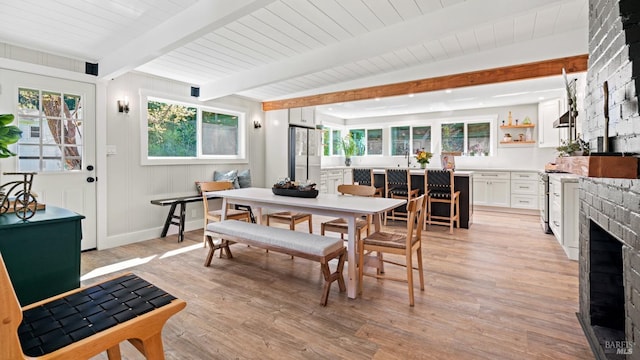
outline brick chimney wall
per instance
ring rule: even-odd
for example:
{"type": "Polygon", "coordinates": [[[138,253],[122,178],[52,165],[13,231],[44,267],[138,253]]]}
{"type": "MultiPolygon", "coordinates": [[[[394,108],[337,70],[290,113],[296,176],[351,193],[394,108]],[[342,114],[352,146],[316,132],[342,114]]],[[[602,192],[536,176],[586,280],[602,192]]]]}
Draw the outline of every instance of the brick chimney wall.
{"type": "MultiPolygon", "coordinates": [[[[640,0],[589,0],[589,61],[584,108],[577,110],[586,116],[580,117],[583,138],[590,142],[592,150],[597,147],[597,138],[604,135],[605,120],[603,83],[607,80],[609,91],[609,151],[640,153],[640,116],[638,112],[638,90],[640,86],[640,0]]],[[[581,178],[580,183],[579,237],[580,245],[579,267],[580,287],[580,318],[588,338],[593,341],[594,333],[590,319],[591,244],[590,231],[594,223],[620,242],[622,249],[624,285],[625,315],[624,338],[614,338],[609,340],[630,341],[632,353],[626,355],[626,359],[640,359],[640,179],[581,178]]],[[[593,350],[596,358],[605,358],[613,350],[602,347],[593,350]]]]}
{"type": "Polygon", "coordinates": [[[640,0],[589,0],[589,63],[587,75],[587,86],[583,111],[585,115],[582,126],[583,137],[590,142],[592,148],[596,149],[597,137],[604,135],[604,107],[603,84],[607,80],[609,89],[609,123],[610,151],[619,152],[640,152],[640,116],[638,112],[638,96],[637,89],[640,89],[640,0]]]}

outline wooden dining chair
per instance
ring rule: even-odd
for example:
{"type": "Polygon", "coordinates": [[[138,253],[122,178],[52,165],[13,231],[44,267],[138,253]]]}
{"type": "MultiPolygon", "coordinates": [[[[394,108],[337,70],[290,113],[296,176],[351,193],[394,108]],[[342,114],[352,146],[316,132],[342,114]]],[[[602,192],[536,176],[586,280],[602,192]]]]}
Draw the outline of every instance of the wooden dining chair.
{"type": "MultiPolygon", "coordinates": [[[[409,201],[419,195],[419,189],[413,189],[411,185],[411,175],[408,168],[400,168],[398,169],[386,169],[385,174],[385,191],[386,197],[392,198],[403,199],[409,201]]],[[[408,212],[401,212],[397,209],[393,209],[385,216],[384,222],[386,226],[388,219],[397,220],[408,220],[408,212]]]]}
{"type": "MultiPolygon", "coordinates": [[[[372,168],[352,168],[352,183],[356,185],[360,185],[375,186],[374,174],[372,168]]],[[[375,187],[376,191],[374,196],[379,197],[384,197],[384,187],[375,187]]]]}
{"type": "Polygon", "coordinates": [[[449,226],[450,230],[450,234],[453,234],[454,223],[458,229],[460,226],[460,204],[459,206],[460,191],[455,191],[454,184],[454,172],[451,170],[425,170],[425,192],[427,195],[427,211],[425,225],[442,225],[449,226]],[[432,208],[435,203],[443,203],[449,205],[448,216],[442,215],[433,215],[432,208]]]}
{"type": "Polygon", "coordinates": [[[186,302],[174,297],[133,274],[125,274],[93,286],[76,289],[21,307],[1,255],[0,256],[0,331],[0,360],[36,359],[47,360],[88,359],[106,351],[109,360],[121,359],[120,343],[127,340],[148,359],[160,360],[165,358],[161,333],[164,325],[170,317],[185,308],[186,302]]]}
{"type": "Polygon", "coordinates": [[[266,215],[266,225],[269,226],[271,222],[285,223],[289,225],[290,230],[295,230],[295,226],[300,223],[307,221],[309,233],[313,233],[312,219],[312,215],[309,213],[302,213],[296,212],[284,211],[270,214],[266,215]]]}
{"type": "MultiPolygon", "coordinates": [[[[358,245],[359,253],[358,273],[359,277],[358,287],[359,293],[362,293],[363,285],[363,278],[365,275],[383,279],[406,282],[408,283],[409,301],[409,306],[414,306],[413,265],[413,254],[415,253],[417,257],[417,268],[419,276],[420,286],[420,290],[424,292],[424,282],[421,240],[423,224],[425,213],[425,194],[418,197],[411,199],[407,205],[408,214],[407,229],[406,234],[400,233],[381,232],[376,232],[360,240],[358,245]],[[377,252],[380,254],[392,254],[404,256],[405,259],[403,263],[395,262],[385,258],[384,262],[406,267],[406,278],[400,278],[391,276],[381,272],[373,273],[364,272],[366,254],[371,252],[377,252]]],[[[383,256],[378,256],[378,270],[382,267],[383,256]]]]}
{"type": "MultiPolygon", "coordinates": [[[[355,185],[341,184],[337,189],[339,193],[343,195],[360,196],[373,197],[376,193],[376,188],[372,186],[362,185],[355,185]]],[[[325,232],[335,232],[340,233],[341,239],[344,239],[344,234],[348,234],[348,224],[346,220],[342,218],[339,218],[321,223],[321,235],[325,235],[325,232]]],[[[360,218],[356,219],[356,241],[359,241],[362,231],[365,230],[367,236],[370,235],[371,216],[370,215],[363,219],[360,218]]]]}
{"type": "MultiPolygon", "coordinates": [[[[204,236],[203,240],[206,246],[206,240],[209,235],[206,230],[209,222],[216,222],[220,221],[222,213],[222,209],[214,210],[209,210],[209,204],[206,192],[229,190],[234,188],[232,182],[224,181],[214,181],[210,182],[201,182],[200,186],[203,198],[204,216],[204,236]]],[[[251,223],[251,215],[250,210],[246,210],[234,209],[227,205],[226,219],[246,221],[251,223]]]]}

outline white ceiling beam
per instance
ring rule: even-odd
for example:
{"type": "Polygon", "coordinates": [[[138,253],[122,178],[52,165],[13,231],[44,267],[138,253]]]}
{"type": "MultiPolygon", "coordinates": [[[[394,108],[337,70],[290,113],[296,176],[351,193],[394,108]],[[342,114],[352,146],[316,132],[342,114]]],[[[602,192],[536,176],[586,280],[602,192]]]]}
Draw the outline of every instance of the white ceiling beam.
{"type": "Polygon", "coordinates": [[[579,55],[588,54],[588,28],[586,27],[568,32],[516,43],[507,46],[496,48],[454,58],[416,66],[399,70],[356,79],[289,94],[285,96],[272,99],[265,99],[265,101],[274,101],[369,87],[373,84],[379,85],[399,83],[419,79],[424,79],[442,76],[484,70],[491,68],[496,68],[579,55]]]}
{"type": "Polygon", "coordinates": [[[492,23],[519,13],[523,13],[535,8],[542,8],[560,3],[560,0],[530,0],[526,1],[496,0],[489,2],[476,0],[464,2],[439,11],[426,14],[407,21],[371,32],[362,35],[277,62],[262,66],[201,85],[199,99],[204,101],[229,95],[249,89],[266,85],[349,63],[413,45],[439,39],[445,36],[469,28],[475,24],[492,23]]]}
{"type": "Polygon", "coordinates": [[[171,18],[130,41],[103,58],[99,60],[99,79],[111,79],[132,70],[141,65],[167,53],[200,37],[270,4],[276,0],[201,0],[171,18]]]}

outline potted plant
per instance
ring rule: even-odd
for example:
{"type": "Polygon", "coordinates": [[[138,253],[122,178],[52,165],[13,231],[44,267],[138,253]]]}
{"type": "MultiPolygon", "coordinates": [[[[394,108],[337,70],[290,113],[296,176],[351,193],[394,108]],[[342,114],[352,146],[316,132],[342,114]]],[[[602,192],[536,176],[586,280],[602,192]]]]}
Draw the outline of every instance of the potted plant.
{"type": "Polygon", "coordinates": [[[14,119],[14,114],[2,114],[0,117],[0,158],[6,158],[17,155],[8,149],[8,146],[15,143],[20,139],[22,131],[16,126],[10,125],[14,119]]]}
{"type": "Polygon", "coordinates": [[[575,156],[589,155],[590,151],[588,143],[578,135],[576,139],[572,141],[566,140],[566,139],[561,141],[561,145],[556,148],[558,152],[560,157],[575,156]]]}
{"type": "MultiPolygon", "coordinates": [[[[17,155],[8,149],[8,146],[15,143],[20,139],[22,131],[16,126],[10,125],[14,119],[14,114],[0,114],[0,158],[6,158],[17,155]]],[[[4,202],[5,193],[0,183],[0,205],[4,202]]]]}
{"type": "Polygon", "coordinates": [[[357,151],[357,145],[350,132],[348,134],[344,136],[341,140],[340,146],[342,149],[345,156],[345,165],[350,167],[351,161],[351,157],[355,155],[357,151]]]}

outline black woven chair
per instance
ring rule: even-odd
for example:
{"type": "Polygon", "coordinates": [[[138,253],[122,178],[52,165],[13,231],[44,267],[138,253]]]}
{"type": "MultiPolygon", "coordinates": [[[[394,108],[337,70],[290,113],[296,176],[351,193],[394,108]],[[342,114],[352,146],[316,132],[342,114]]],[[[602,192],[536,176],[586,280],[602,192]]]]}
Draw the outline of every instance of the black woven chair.
{"type": "MultiPolygon", "coordinates": [[[[386,169],[385,174],[385,189],[386,197],[400,199],[404,199],[408,202],[419,195],[419,189],[412,189],[411,184],[411,176],[408,168],[402,169],[386,169]]],[[[400,212],[396,207],[386,215],[384,221],[386,226],[388,219],[395,220],[408,220],[408,215],[406,211],[400,212]]]]}
{"type": "Polygon", "coordinates": [[[427,195],[427,209],[426,224],[447,225],[450,227],[450,234],[453,234],[453,227],[455,222],[457,228],[460,227],[459,203],[460,191],[454,191],[454,174],[452,170],[425,170],[425,192],[427,195]],[[432,215],[432,203],[445,203],[449,204],[449,216],[439,215],[432,215]]]}
{"type": "MultiPolygon", "coordinates": [[[[375,186],[374,176],[373,169],[369,168],[352,168],[352,184],[371,186],[375,186]]],[[[376,191],[374,196],[379,197],[384,197],[384,187],[377,187],[376,191]]]]}

